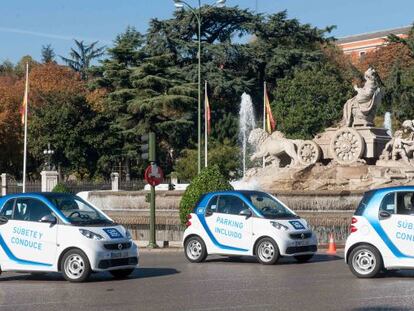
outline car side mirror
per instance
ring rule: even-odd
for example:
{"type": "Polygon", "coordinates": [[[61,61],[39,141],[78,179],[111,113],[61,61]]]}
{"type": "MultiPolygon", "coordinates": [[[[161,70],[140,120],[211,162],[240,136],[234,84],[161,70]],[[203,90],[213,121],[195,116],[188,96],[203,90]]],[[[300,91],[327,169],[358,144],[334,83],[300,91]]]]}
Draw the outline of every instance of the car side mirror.
{"type": "Polygon", "coordinates": [[[205,214],[206,217],[213,215],[213,211],[210,209],[206,209],[205,214]]]}
{"type": "Polygon", "coordinates": [[[390,213],[386,211],[381,211],[379,215],[380,217],[380,219],[386,219],[390,217],[391,217],[391,213],[390,213]]]}
{"type": "Polygon", "coordinates": [[[40,219],[41,224],[42,223],[48,223],[52,224],[52,225],[57,223],[57,218],[55,216],[51,215],[46,215],[44,216],[40,219]]]}
{"type": "Polygon", "coordinates": [[[250,209],[245,209],[241,211],[240,211],[239,215],[241,216],[245,216],[246,218],[247,219],[252,216],[252,213],[250,209]]]}
{"type": "Polygon", "coordinates": [[[4,216],[0,216],[0,225],[5,224],[8,222],[8,218],[4,216]]]}

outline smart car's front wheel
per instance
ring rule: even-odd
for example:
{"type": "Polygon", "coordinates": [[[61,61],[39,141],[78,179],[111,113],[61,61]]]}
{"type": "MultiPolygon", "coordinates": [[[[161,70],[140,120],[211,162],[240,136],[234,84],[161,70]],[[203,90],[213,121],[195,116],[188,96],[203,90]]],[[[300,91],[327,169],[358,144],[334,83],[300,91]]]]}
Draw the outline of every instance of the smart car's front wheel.
{"type": "Polygon", "coordinates": [[[272,238],[263,238],[257,243],[255,253],[258,259],[261,264],[270,265],[276,263],[279,258],[279,250],[277,245],[272,238]]]}
{"type": "Polygon", "coordinates": [[[370,245],[361,245],[352,250],[349,256],[348,264],[352,273],[359,278],[373,278],[379,274],[383,267],[383,263],[382,258],[378,250],[374,247],[370,245]]]}
{"type": "Polygon", "coordinates": [[[185,241],[185,255],[186,257],[190,262],[197,263],[201,262],[205,260],[207,256],[207,250],[205,244],[201,238],[197,236],[192,236],[185,241]]]}
{"type": "Polygon", "coordinates": [[[82,282],[86,280],[89,276],[91,272],[90,264],[88,259],[85,253],[79,249],[72,249],[67,252],[63,257],[61,263],[61,270],[65,279],[71,282],[82,282]]]}

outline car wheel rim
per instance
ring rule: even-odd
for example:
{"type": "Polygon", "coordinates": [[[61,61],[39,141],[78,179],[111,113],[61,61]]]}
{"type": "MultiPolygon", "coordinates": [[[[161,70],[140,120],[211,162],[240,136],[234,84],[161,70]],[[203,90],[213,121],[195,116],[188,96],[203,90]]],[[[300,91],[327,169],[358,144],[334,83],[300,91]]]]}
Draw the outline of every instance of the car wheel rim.
{"type": "Polygon", "coordinates": [[[199,259],[202,253],[202,246],[200,242],[196,240],[192,240],[188,243],[187,248],[187,254],[190,259],[195,260],[199,259]]]}
{"type": "Polygon", "coordinates": [[[65,260],[64,267],[66,275],[68,276],[72,279],[76,279],[81,278],[85,270],[85,264],[83,259],[80,255],[76,254],[72,254],[74,255],[71,255],[65,260]]]}
{"type": "Polygon", "coordinates": [[[370,250],[364,249],[359,251],[353,256],[353,259],[352,263],[354,268],[358,273],[362,275],[366,275],[370,273],[375,269],[377,262],[375,256],[370,250]]]}
{"type": "Polygon", "coordinates": [[[260,243],[260,244],[258,248],[258,255],[261,261],[264,262],[270,262],[274,257],[275,253],[275,249],[272,243],[271,243],[267,241],[260,243]]]}

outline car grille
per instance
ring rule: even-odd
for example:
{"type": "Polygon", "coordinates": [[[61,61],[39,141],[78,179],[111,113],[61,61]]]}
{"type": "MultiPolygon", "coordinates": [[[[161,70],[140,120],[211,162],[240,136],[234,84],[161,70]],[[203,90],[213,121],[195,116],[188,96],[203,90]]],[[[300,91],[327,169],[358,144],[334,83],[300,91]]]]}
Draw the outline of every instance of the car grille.
{"type": "Polygon", "coordinates": [[[289,235],[291,239],[307,239],[311,237],[312,236],[312,232],[304,232],[300,233],[292,233],[289,235]],[[303,238],[302,236],[303,233],[303,238]]]}
{"type": "Polygon", "coordinates": [[[104,247],[109,250],[120,250],[129,249],[132,245],[132,243],[130,242],[126,242],[124,243],[116,243],[104,244],[104,247]],[[119,247],[120,244],[122,245],[122,248],[119,247]]]}
{"type": "Polygon", "coordinates": [[[304,252],[316,252],[317,250],[317,246],[315,245],[308,245],[310,246],[306,246],[288,247],[286,250],[286,254],[292,254],[304,252]]]}
{"type": "Polygon", "coordinates": [[[113,267],[131,265],[137,265],[138,263],[138,258],[136,257],[128,257],[130,258],[113,259],[105,260],[101,260],[98,265],[98,268],[103,269],[105,269],[113,267]]]}

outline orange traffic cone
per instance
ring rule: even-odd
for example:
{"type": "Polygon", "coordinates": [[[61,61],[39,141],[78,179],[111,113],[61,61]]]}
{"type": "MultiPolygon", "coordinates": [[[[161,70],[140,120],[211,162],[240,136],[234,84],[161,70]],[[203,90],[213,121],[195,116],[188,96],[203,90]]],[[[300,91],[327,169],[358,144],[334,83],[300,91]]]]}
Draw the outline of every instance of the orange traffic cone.
{"type": "Polygon", "coordinates": [[[334,236],[331,232],[329,235],[329,240],[328,249],[326,253],[331,255],[335,255],[336,253],[336,244],[334,238],[334,236]]]}

